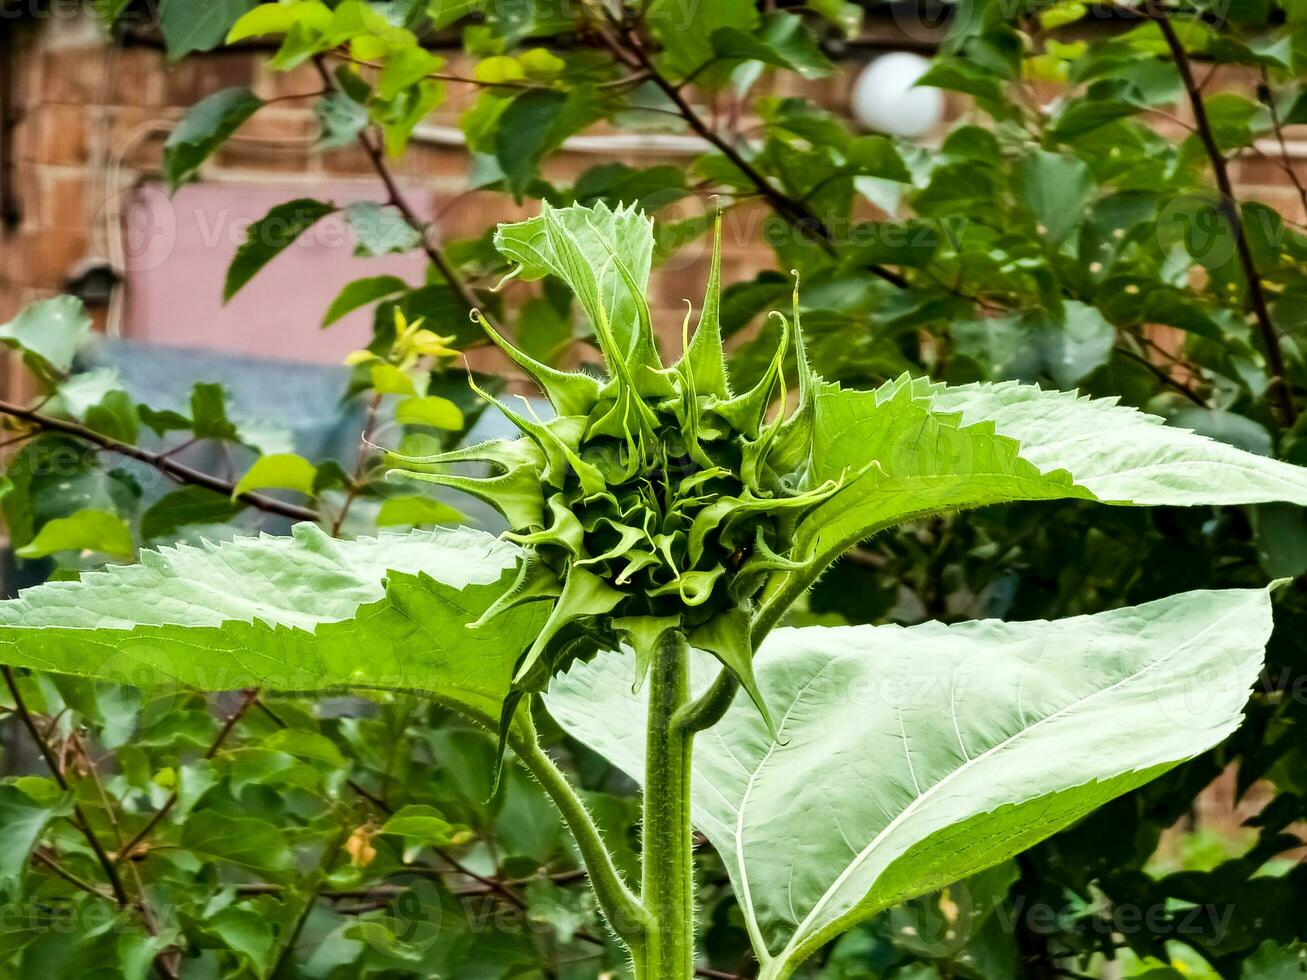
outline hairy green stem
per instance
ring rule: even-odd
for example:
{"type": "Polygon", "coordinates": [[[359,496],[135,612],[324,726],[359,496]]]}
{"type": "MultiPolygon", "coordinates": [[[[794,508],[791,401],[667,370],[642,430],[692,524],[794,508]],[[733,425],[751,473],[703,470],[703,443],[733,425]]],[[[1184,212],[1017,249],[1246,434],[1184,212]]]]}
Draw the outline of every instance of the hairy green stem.
{"type": "Polygon", "coordinates": [[[713,683],[700,697],[679,711],[675,720],[676,724],[683,730],[690,733],[702,731],[712,727],[720,721],[730,706],[740,686],[738,678],[729,669],[722,669],[713,683]]]}
{"type": "Polygon", "coordinates": [[[509,738],[511,746],[524,766],[533,774],[561,812],[575,839],[601,910],[615,934],[625,942],[637,961],[646,930],[646,917],[640,902],[623,881],[584,802],[563,773],[538,743],[534,730],[522,730],[516,722],[509,738]]]}
{"type": "Polygon", "coordinates": [[[643,826],[643,867],[642,902],[650,917],[643,958],[637,958],[637,980],[683,980],[694,975],[694,945],[692,840],[689,797],[693,732],[677,722],[677,714],[686,706],[689,696],[689,649],[683,634],[670,630],[658,644],[650,668],[643,826]]]}

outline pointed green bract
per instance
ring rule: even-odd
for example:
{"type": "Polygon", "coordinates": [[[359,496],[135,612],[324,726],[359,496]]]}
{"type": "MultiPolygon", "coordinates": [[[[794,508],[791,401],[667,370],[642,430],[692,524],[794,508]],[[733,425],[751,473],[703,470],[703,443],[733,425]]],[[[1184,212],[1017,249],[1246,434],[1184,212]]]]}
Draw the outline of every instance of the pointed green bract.
{"type": "Polygon", "coordinates": [[[503,593],[517,571],[521,550],[480,531],[443,529],[338,541],[314,525],[302,524],[290,539],[266,536],[197,547],[184,545],[141,553],[141,563],[86,573],[81,581],[52,583],[27,590],[17,599],[0,603],[0,661],[16,666],[97,677],[148,688],[174,684],[215,691],[252,687],[298,692],[355,689],[397,690],[421,693],[483,719],[498,719],[519,650],[528,646],[546,616],[540,606],[524,606],[500,616],[491,636],[464,629],[503,593]]]}
{"type": "Polygon", "coordinates": [[[692,383],[695,392],[725,400],[731,395],[728,379],[720,325],[720,281],[722,218],[719,212],[715,220],[713,247],[709,278],[700,317],[694,335],[686,341],[684,356],[678,367],[692,383]]]}
{"type": "Polygon", "coordinates": [[[473,311],[473,318],[484,330],[494,343],[544,392],[559,415],[585,415],[593,408],[598,399],[600,386],[596,379],[582,373],[561,371],[539,362],[510,343],[492,327],[479,311],[473,311]]]}
{"type": "MultiPolygon", "coordinates": [[[[736,701],[720,723],[697,737],[691,795],[695,824],[708,836],[728,869],[766,979],[788,977],[804,958],[858,920],[997,864],[1119,795],[1217,744],[1238,725],[1271,628],[1269,595],[1263,590],[1193,592],[1133,608],[1051,622],[789,629],[777,631],[763,645],[755,664],[762,694],[777,717],[778,740],[749,705],[736,701]]],[[[562,727],[639,781],[644,777],[645,702],[631,694],[629,659],[606,654],[556,680],[545,701],[562,727]]],[[[702,690],[714,672],[699,660],[695,686],[702,690]]]]}

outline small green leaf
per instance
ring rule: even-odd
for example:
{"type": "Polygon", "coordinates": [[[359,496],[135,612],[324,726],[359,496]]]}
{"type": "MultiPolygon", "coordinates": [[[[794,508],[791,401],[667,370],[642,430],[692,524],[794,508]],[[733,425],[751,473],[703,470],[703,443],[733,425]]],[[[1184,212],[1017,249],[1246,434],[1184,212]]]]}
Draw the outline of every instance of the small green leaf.
{"type": "Polygon", "coordinates": [[[491,0],[427,0],[427,15],[433,21],[433,29],[438,30],[449,25],[471,13],[483,10],[491,0]]]}
{"type": "Polygon", "coordinates": [[[1243,963],[1243,969],[1240,975],[1241,980],[1299,980],[1307,971],[1307,943],[1299,942],[1279,946],[1272,940],[1267,940],[1261,943],[1243,963]]]}
{"type": "Polygon", "coordinates": [[[365,257],[376,257],[392,253],[402,253],[415,249],[421,242],[421,236],[396,209],[382,206],[374,202],[364,201],[348,205],[344,212],[346,221],[352,231],[356,245],[354,254],[365,257]]]}
{"type": "Polygon", "coordinates": [[[1084,18],[1088,12],[1088,6],[1079,0],[1059,0],[1047,9],[1040,11],[1039,17],[1042,30],[1049,31],[1074,23],[1084,18]]]}
{"type": "Polygon", "coordinates": [[[191,107],[181,121],[171,132],[164,146],[163,173],[173,191],[193,178],[200,166],[214,152],[248,119],[265,103],[248,88],[238,87],[221,90],[204,98],[191,107]]]}
{"type": "Polygon", "coordinates": [[[71,369],[77,351],[90,335],[91,322],[81,301],[73,296],[60,296],[36,302],[24,308],[12,321],[0,326],[0,341],[38,359],[53,372],[61,374],[71,369]]]}
{"type": "Polygon", "coordinates": [[[333,301],[323,319],[322,326],[327,327],[339,320],[349,313],[368,304],[397,293],[405,291],[408,287],[405,281],[395,276],[385,275],[356,280],[346,285],[333,301]]]}
{"type": "Polygon", "coordinates": [[[231,44],[254,37],[286,33],[304,16],[306,4],[287,3],[277,4],[259,4],[239,18],[232,26],[226,38],[226,43],[231,44]]]}
{"type": "Polygon", "coordinates": [[[98,403],[88,407],[84,415],[84,420],[88,428],[103,435],[130,444],[137,442],[141,420],[136,404],[127,392],[120,390],[108,391],[98,403]]]}
{"type": "Polygon", "coordinates": [[[234,906],[229,906],[205,917],[202,925],[203,931],[218,939],[252,967],[256,976],[262,977],[267,975],[267,969],[271,966],[274,938],[271,925],[265,916],[253,910],[234,906]]]}
{"type": "Polygon", "coordinates": [[[561,887],[546,878],[535,878],[527,885],[528,914],[530,921],[550,928],[558,942],[569,943],[594,917],[594,902],[592,894],[588,890],[561,887]]]}
{"type": "Polygon", "coordinates": [[[30,542],[14,552],[21,558],[35,558],[48,556],[62,551],[97,552],[118,557],[131,557],[135,549],[130,528],[124,520],[116,514],[97,509],[83,509],[68,517],[54,519],[47,522],[30,542]]]}
{"type": "Polygon", "coordinates": [[[451,400],[434,396],[406,398],[395,407],[395,420],[401,424],[422,425],[454,431],[462,430],[464,423],[463,413],[451,400]]]}
{"type": "Polygon", "coordinates": [[[303,197],[272,208],[265,217],[249,226],[245,240],[239,247],[228,270],[223,295],[224,302],[228,301],[260,270],[318,221],[336,210],[336,205],[303,197]]]}
{"type": "Polygon", "coordinates": [[[839,28],[845,38],[851,39],[856,36],[863,22],[864,12],[861,6],[848,0],[809,0],[806,6],[839,28]]]}
{"type": "Polygon", "coordinates": [[[829,74],[833,69],[833,65],[823,52],[817,39],[799,16],[786,12],[777,12],[768,17],[759,33],[751,33],[734,26],[722,27],[712,33],[711,42],[715,55],[723,60],[756,61],[794,71],[806,78],[816,78],[829,74]]]}
{"type": "Polygon", "coordinates": [[[676,78],[683,78],[697,71],[697,82],[711,88],[722,84],[729,76],[729,66],[715,66],[705,71],[704,66],[717,56],[711,39],[718,28],[730,28],[752,33],[761,21],[757,3],[752,0],[717,0],[686,5],[679,0],[654,0],[646,7],[646,21],[663,48],[659,58],[659,67],[666,73],[676,78]]]}
{"type": "Polygon", "coordinates": [[[368,112],[366,106],[360,104],[343,91],[337,89],[320,98],[314,105],[314,114],[319,126],[320,135],[316,145],[318,149],[333,149],[349,145],[355,141],[368,122],[368,112]]]}
{"type": "Polygon", "coordinates": [[[911,175],[891,140],[883,136],[871,135],[857,138],[850,142],[844,152],[848,169],[859,176],[869,176],[904,183],[911,183],[911,175]]]}
{"type": "Polygon", "coordinates": [[[293,857],[287,838],[275,825],[259,819],[236,817],[207,810],[195,811],[183,825],[181,837],[181,846],[203,858],[233,864],[258,872],[275,875],[291,870],[293,857]]]}
{"type": "Polygon", "coordinates": [[[540,159],[554,146],[556,125],[569,101],[565,93],[551,90],[527,91],[513,100],[500,117],[496,140],[496,155],[511,191],[519,197],[536,174],[540,159]]]}
{"type": "Polygon", "coordinates": [[[954,333],[957,350],[985,366],[986,376],[1033,382],[1052,380],[1058,388],[1071,389],[1108,360],[1116,340],[1116,329],[1097,308],[1075,301],[1067,301],[1060,319],[1045,311],[1037,311],[1021,316],[1015,315],[974,319],[955,324],[954,333]]]}
{"type": "Polygon", "coordinates": [[[226,394],[222,386],[215,383],[198,383],[192,388],[191,399],[191,418],[189,426],[197,438],[207,438],[233,440],[237,438],[236,428],[227,415],[226,394]]]}
{"type": "Polygon", "coordinates": [[[435,525],[442,524],[456,525],[464,522],[466,518],[460,511],[434,498],[414,495],[386,498],[381,504],[375,522],[378,527],[435,525]]]}
{"type": "Polygon", "coordinates": [[[172,536],[184,526],[196,524],[224,524],[245,508],[243,504],[217,492],[201,487],[189,486],[165,495],[149,507],[141,517],[140,532],[143,539],[166,538],[172,536]]]}
{"type": "Polygon", "coordinates": [[[1070,101],[1057,118],[1049,133],[1053,138],[1062,142],[1073,142],[1090,133],[1117,120],[1133,115],[1142,110],[1140,105],[1121,99],[1087,97],[1070,101]]]}
{"type": "Polygon", "coordinates": [[[1252,142],[1255,133],[1269,128],[1269,111],[1266,107],[1243,96],[1232,92],[1222,92],[1208,96],[1204,100],[1211,129],[1219,147],[1226,152],[1246,146],[1252,142]]]}
{"type": "Polygon", "coordinates": [[[416,387],[412,376],[394,365],[387,363],[373,364],[370,373],[372,386],[377,393],[385,394],[404,395],[416,397],[416,387]]]}
{"type": "Polygon", "coordinates": [[[498,55],[481,59],[473,70],[474,80],[490,85],[495,85],[511,82],[520,82],[526,78],[525,68],[517,58],[505,55],[498,55]]]}
{"type": "Polygon", "coordinates": [[[403,836],[431,845],[442,846],[458,842],[460,838],[465,838],[467,834],[449,823],[437,809],[426,805],[406,805],[389,817],[381,829],[381,833],[403,836]]]}
{"type": "Polygon", "coordinates": [[[400,155],[406,147],[414,129],[424,118],[444,101],[445,93],[443,84],[429,80],[424,80],[406,90],[389,103],[376,103],[371,117],[381,124],[387,152],[394,157],[400,155]]]}
{"type": "Polygon", "coordinates": [[[1083,220],[1094,193],[1094,183],[1088,166],[1073,155],[1038,150],[1020,162],[1016,172],[1016,187],[1020,200],[1030,209],[1039,224],[1039,230],[1054,248],[1060,245],[1083,220]]]}
{"type": "Polygon", "coordinates": [[[389,54],[377,83],[377,93],[379,98],[386,101],[394,99],[410,86],[436,72],[445,64],[445,60],[420,47],[414,46],[393,51],[389,54]]]}
{"type": "Polygon", "coordinates": [[[162,0],[160,7],[160,26],[165,42],[168,58],[174,61],[189,53],[210,51],[222,44],[232,26],[244,15],[256,6],[260,0],[162,0]]]}
{"type": "Polygon", "coordinates": [[[278,453],[260,457],[241,478],[232,492],[233,499],[251,491],[271,488],[292,490],[312,496],[317,470],[309,461],[298,455],[289,453],[278,453]]]}
{"type": "Polygon", "coordinates": [[[39,804],[14,785],[0,785],[0,894],[12,894],[13,890],[22,880],[31,852],[41,838],[46,826],[51,819],[71,813],[71,799],[63,794],[39,804]]]}
{"type": "Polygon", "coordinates": [[[295,757],[323,763],[335,769],[344,769],[349,764],[335,743],[325,736],[315,732],[293,729],[283,729],[275,732],[263,740],[263,747],[268,749],[285,753],[295,757]]]}

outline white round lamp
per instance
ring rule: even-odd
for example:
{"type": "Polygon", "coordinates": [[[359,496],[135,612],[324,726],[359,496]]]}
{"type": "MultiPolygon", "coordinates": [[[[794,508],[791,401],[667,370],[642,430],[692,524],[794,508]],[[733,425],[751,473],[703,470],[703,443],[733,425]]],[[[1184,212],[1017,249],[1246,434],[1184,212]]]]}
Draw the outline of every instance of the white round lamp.
{"type": "Polygon", "coordinates": [[[901,137],[918,137],[930,131],[942,118],[944,107],[943,93],[937,88],[913,87],[931,65],[927,59],[908,52],[895,52],[880,56],[868,64],[856,81],[852,96],[853,113],[860,123],[869,130],[901,137]]]}

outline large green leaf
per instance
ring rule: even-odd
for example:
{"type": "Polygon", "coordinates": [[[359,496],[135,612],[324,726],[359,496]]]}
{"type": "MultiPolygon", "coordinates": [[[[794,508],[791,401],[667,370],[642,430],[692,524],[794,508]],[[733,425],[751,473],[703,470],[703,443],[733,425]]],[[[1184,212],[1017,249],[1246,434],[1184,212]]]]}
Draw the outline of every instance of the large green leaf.
{"type": "Polygon", "coordinates": [[[265,103],[247,87],[234,87],[215,92],[193,105],[169,136],[164,146],[163,161],[163,172],[172,190],[193,179],[202,163],[210,156],[246,121],[265,103]]]}
{"type": "MultiPolygon", "coordinates": [[[[1192,592],[1133,608],[1050,622],[787,629],[769,637],[756,659],[757,680],[779,721],[780,741],[772,739],[756,709],[738,699],[718,725],[697,737],[691,794],[693,818],[724,860],[761,961],[761,978],[783,978],[820,945],[858,920],[1001,862],[1119,795],[1218,743],[1237,727],[1271,627],[1270,597],[1262,590],[1192,592]]],[[[605,654],[556,680],[546,700],[551,713],[568,731],[638,780],[643,774],[645,703],[632,689],[632,658],[605,654]]],[[[696,662],[696,686],[707,685],[715,666],[705,658],[696,662]]]]}
{"type": "Polygon", "coordinates": [[[1286,501],[1307,505],[1307,469],[1259,456],[1165,423],[1162,419],[1116,404],[1115,399],[1094,399],[1012,383],[947,386],[904,377],[869,393],[824,385],[816,394],[810,484],[841,479],[843,487],[797,526],[794,557],[808,563],[804,569],[776,575],[768,585],[762,620],[773,623],[827,564],[854,543],[888,527],[931,514],[1012,501],[1076,498],[1123,505],[1199,505],[1286,501]]]}
{"type": "Polygon", "coordinates": [[[391,689],[420,692],[485,719],[497,720],[515,661],[537,631],[545,613],[527,605],[497,616],[492,628],[466,630],[505,589],[515,573],[519,550],[484,533],[467,529],[420,531],[347,541],[333,540],[314,525],[302,524],[291,538],[264,536],[199,547],[177,546],[142,553],[142,563],[87,573],[80,582],[51,582],[0,604],[0,661],[17,666],[99,677],[145,687],[173,683],[209,690],[261,687],[278,690],[391,689]]]}
{"type": "Polygon", "coordinates": [[[223,301],[227,302],[242,288],[269,262],[297,240],[301,234],[336,209],[336,205],[308,198],[301,198],[275,206],[263,218],[248,227],[245,240],[238,248],[228,269],[223,292],[223,301]]]}

